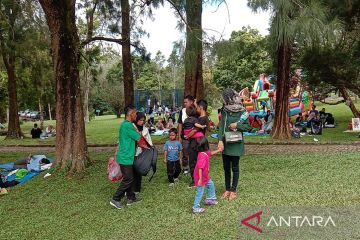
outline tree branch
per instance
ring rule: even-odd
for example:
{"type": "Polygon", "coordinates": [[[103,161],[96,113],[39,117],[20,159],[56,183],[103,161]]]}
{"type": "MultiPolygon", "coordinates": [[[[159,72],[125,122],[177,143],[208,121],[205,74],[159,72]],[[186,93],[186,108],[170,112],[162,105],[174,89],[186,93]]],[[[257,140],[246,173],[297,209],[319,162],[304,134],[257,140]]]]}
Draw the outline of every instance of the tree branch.
{"type": "Polygon", "coordinates": [[[178,14],[181,19],[186,25],[190,30],[191,32],[191,29],[189,25],[184,17],[181,12],[181,11],[172,0],[167,0],[172,6],[178,14]]]}
{"type": "Polygon", "coordinates": [[[124,41],[122,39],[118,39],[105,37],[100,36],[97,36],[93,37],[89,39],[84,40],[81,44],[81,47],[83,47],[88,44],[95,41],[105,41],[117,43],[121,45],[122,45],[124,41]]]}

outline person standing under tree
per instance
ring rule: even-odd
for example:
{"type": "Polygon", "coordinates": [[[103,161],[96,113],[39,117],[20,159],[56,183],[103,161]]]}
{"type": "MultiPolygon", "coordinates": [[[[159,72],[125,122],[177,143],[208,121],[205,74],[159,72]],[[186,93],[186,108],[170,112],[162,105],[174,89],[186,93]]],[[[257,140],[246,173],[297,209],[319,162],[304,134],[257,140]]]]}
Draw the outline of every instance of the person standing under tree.
{"type": "Polygon", "coordinates": [[[179,174],[181,173],[181,161],[182,147],[181,143],[177,140],[177,132],[176,128],[172,128],[169,132],[169,139],[164,145],[164,163],[166,164],[167,168],[167,172],[169,184],[170,187],[174,186],[174,183],[178,181],[179,174]]]}
{"type": "MultiPolygon", "coordinates": [[[[147,149],[153,146],[152,140],[148,128],[144,126],[146,120],[146,116],[145,113],[141,112],[137,112],[137,116],[135,121],[135,125],[138,131],[141,135],[140,139],[137,142],[137,146],[136,150],[135,157],[139,156],[141,154],[143,150],[147,149]]],[[[135,184],[134,192],[136,193],[140,193],[141,189],[142,175],[136,172],[136,169],[134,169],[134,186],[135,184]]]]}
{"type": "Polygon", "coordinates": [[[138,141],[141,136],[132,122],[135,122],[137,116],[135,106],[130,105],[125,108],[125,121],[121,125],[119,131],[119,145],[116,157],[116,159],[120,166],[123,177],[119,187],[113,196],[109,204],[115,207],[115,208],[120,209],[124,207],[120,201],[124,197],[126,192],[127,200],[127,205],[131,205],[133,203],[141,201],[141,198],[135,197],[134,188],[135,188],[133,163],[134,163],[136,141],[138,141]]]}
{"type": "Polygon", "coordinates": [[[184,140],[183,124],[186,118],[188,117],[186,113],[186,108],[193,107],[194,107],[194,97],[190,95],[188,95],[184,97],[183,106],[185,107],[180,111],[178,119],[178,140],[182,143],[183,149],[183,155],[182,164],[184,172],[186,175],[189,171],[189,156],[188,152],[189,144],[189,140],[185,139],[184,140]]]}
{"type": "Polygon", "coordinates": [[[225,133],[233,131],[242,132],[251,130],[248,117],[247,118],[246,110],[242,104],[240,98],[238,94],[235,90],[231,89],[225,89],[223,93],[224,106],[222,112],[222,117],[218,134],[219,134],[219,138],[218,149],[223,150],[222,155],[224,172],[225,176],[225,185],[226,191],[222,194],[222,199],[228,198],[230,200],[236,198],[237,194],[237,189],[239,178],[240,173],[239,166],[240,156],[244,155],[244,141],[242,140],[235,142],[226,142],[225,133]],[[231,180],[231,174],[232,176],[232,183],[231,180]]]}
{"type": "Polygon", "coordinates": [[[192,179],[192,180],[189,185],[189,189],[195,186],[194,177],[194,170],[196,165],[198,154],[198,149],[197,140],[196,138],[192,138],[193,134],[194,134],[198,131],[202,132],[203,136],[207,135],[206,134],[207,127],[209,126],[209,118],[207,114],[207,109],[208,105],[207,101],[203,100],[199,100],[198,102],[197,100],[196,109],[198,115],[199,113],[198,124],[199,124],[203,126],[207,126],[204,128],[196,128],[186,136],[189,141],[189,151],[188,149],[189,156],[189,162],[190,172],[192,179]]]}

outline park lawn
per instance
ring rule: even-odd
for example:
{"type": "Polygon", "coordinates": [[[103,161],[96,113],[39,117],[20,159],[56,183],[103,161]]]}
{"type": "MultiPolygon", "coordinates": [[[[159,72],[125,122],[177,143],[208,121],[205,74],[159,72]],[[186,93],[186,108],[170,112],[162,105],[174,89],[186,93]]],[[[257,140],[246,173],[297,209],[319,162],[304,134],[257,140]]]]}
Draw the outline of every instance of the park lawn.
{"type": "MultiPolygon", "coordinates": [[[[333,115],[337,124],[336,128],[329,128],[323,129],[322,135],[316,136],[320,143],[349,143],[359,141],[358,133],[344,133],[352,116],[350,109],[343,103],[336,105],[328,105],[320,103],[317,103],[317,109],[320,110],[324,107],[326,108],[326,112],[331,112],[333,115]]],[[[97,117],[90,122],[86,124],[86,132],[88,144],[116,144],[118,140],[118,131],[120,123],[123,121],[123,118],[118,119],[115,115],[108,115],[97,117]]],[[[8,140],[4,141],[5,136],[0,136],[0,145],[38,145],[55,144],[55,138],[43,139],[31,139],[30,131],[33,126],[34,122],[24,122],[21,127],[26,137],[25,139],[17,140],[8,140]]],[[[269,136],[249,136],[244,138],[246,143],[274,143],[278,142],[274,140],[269,136]]],[[[313,137],[311,136],[305,136],[299,139],[291,139],[288,143],[303,143],[314,142],[313,137]]],[[[164,143],[168,137],[164,136],[154,136],[152,140],[156,143],[164,143]]],[[[217,111],[214,109],[210,117],[216,123],[218,122],[217,117],[217,111]]],[[[51,124],[55,125],[55,121],[45,121],[45,127],[51,124]]],[[[209,137],[209,142],[217,142],[217,139],[209,137]]],[[[356,107],[360,108],[360,103],[358,103],[356,107]]]]}
{"type": "MultiPolygon", "coordinates": [[[[143,180],[142,202],[124,209],[118,210],[109,205],[109,201],[118,184],[109,182],[106,177],[107,157],[111,154],[105,152],[97,153],[91,152],[92,164],[81,177],[70,179],[54,174],[50,178],[43,179],[43,173],[24,185],[11,188],[8,195],[0,196],[0,216],[2,216],[0,235],[2,239],[152,239],[239,239],[239,208],[246,206],[352,206],[360,204],[360,156],[360,152],[286,155],[247,155],[241,161],[241,175],[237,199],[233,201],[220,200],[217,206],[206,207],[208,211],[202,215],[192,215],[191,210],[195,189],[188,190],[189,176],[182,177],[179,183],[172,188],[168,187],[164,166],[161,157],[158,161],[158,170],[152,182],[148,182],[146,176],[143,180]]],[[[212,158],[211,175],[217,188],[218,197],[223,190],[223,174],[220,156],[212,158]]],[[[23,156],[18,153],[0,153],[0,162],[5,162],[23,156]]]]}

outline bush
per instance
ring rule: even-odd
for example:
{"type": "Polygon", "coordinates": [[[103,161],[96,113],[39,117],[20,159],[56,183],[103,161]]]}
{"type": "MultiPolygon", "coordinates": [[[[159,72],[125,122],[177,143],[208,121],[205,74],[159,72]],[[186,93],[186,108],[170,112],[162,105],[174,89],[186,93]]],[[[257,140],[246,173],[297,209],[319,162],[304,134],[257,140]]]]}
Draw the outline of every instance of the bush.
{"type": "Polygon", "coordinates": [[[211,114],[213,109],[212,106],[208,106],[207,112],[210,117],[211,114]]]}

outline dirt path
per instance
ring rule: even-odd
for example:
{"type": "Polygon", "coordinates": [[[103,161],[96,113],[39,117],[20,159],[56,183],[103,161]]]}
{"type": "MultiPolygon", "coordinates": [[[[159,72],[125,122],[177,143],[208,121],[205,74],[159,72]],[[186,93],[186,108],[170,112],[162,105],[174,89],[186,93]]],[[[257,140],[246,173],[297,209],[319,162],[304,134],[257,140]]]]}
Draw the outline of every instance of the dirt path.
{"type": "MultiPolygon", "coordinates": [[[[360,151],[360,144],[304,144],[298,145],[278,144],[274,145],[270,144],[264,145],[247,144],[245,148],[246,148],[246,154],[261,154],[296,153],[321,152],[327,152],[350,151],[360,151]]],[[[47,152],[54,152],[56,148],[49,146],[11,146],[0,146],[0,152],[24,152],[28,153],[47,152]]],[[[104,152],[113,151],[115,147],[106,145],[102,146],[100,145],[98,146],[89,146],[90,151],[100,152],[104,152]]],[[[162,153],[162,145],[156,145],[157,149],[162,153]]],[[[212,148],[217,147],[213,143],[211,146],[212,148]]]]}

